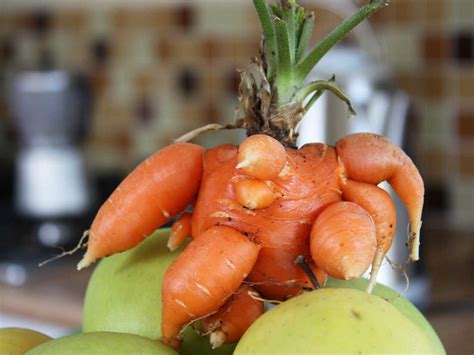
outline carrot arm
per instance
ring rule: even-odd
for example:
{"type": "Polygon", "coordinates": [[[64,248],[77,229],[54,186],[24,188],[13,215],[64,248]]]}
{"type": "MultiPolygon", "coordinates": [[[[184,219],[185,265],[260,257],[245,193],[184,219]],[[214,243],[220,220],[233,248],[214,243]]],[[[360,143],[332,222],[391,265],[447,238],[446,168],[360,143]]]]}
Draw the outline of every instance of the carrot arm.
{"type": "Polygon", "coordinates": [[[99,258],[132,248],[158,228],[180,212],[193,200],[200,186],[203,166],[203,147],[194,144],[180,143],[168,146],[155,153],[143,162],[125,178],[99,210],[92,224],[89,234],[88,248],[85,255],[78,265],[78,269],[86,267],[99,258]]]}
{"type": "Polygon", "coordinates": [[[337,142],[336,148],[343,175],[350,179],[376,185],[383,181],[387,181],[401,198],[408,210],[410,225],[411,260],[419,260],[419,237],[421,225],[421,217],[424,199],[424,184],[419,172],[410,158],[398,147],[382,136],[368,133],[360,133],[347,136],[337,142]]]}

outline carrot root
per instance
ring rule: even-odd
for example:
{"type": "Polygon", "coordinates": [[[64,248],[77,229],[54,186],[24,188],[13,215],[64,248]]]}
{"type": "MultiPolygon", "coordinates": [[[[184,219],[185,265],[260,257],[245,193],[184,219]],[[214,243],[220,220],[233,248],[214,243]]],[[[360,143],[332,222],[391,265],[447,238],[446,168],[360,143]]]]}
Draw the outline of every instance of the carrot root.
{"type": "Polygon", "coordinates": [[[372,293],[374,286],[375,288],[378,272],[379,274],[380,267],[383,261],[385,254],[384,250],[382,248],[378,248],[375,255],[372,265],[370,276],[369,283],[366,290],[367,293],[372,293]]]}
{"type": "Polygon", "coordinates": [[[174,338],[179,334],[184,324],[217,311],[233,293],[237,290],[252,268],[257,258],[260,247],[247,237],[230,227],[216,226],[211,228],[192,240],[168,269],[165,275],[162,286],[162,301],[163,305],[162,324],[162,333],[165,338],[174,338]]]}
{"type": "Polygon", "coordinates": [[[257,318],[264,313],[264,309],[263,302],[251,296],[258,294],[253,288],[248,285],[242,285],[226,302],[217,313],[205,318],[201,321],[203,328],[210,333],[210,342],[213,349],[227,343],[234,343],[238,342],[244,333],[257,318]]]}
{"type": "Polygon", "coordinates": [[[72,255],[77,251],[87,246],[87,242],[83,242],[89,235],[89,230],[85,230],[83,234],[78,243],[74,248],[68,251],[65,251],[60,254],[53,257],[42,262],[38,264],[38,267],[41,267],[49,263],[68,255],[72,255]]]}
{"type": "Polygon", "coordinates": [[[410,225],[409,241],[411,250],[410,259],[419,260],[419,251],[421,220],[424,198],[424,184],[421,175],[412,161],[401,149],[382,136],[368,133],[360,133],[347,136],[337,142],[336,149],[342,168],[342,173],[348,178],[358,181],[374,184],[378,184],[383,181],[387,181],[401,198],[408,210],[410,225]]]}
{"type": "Polygon", "coordinates": [[[311,254],[317,266],[331,276],[340,279],[352,279],[360,277],[367,269],[370,265],[375,255],[376,249],[376,227],[371,217],[363,208],[356,204],[351,202],[341,201],[343,202],[337,202],[325,208],[317,218],[311,231],[310,248],[311,254]]]}
{"type": "Polygon", "coordinates": [[[192,214],[188,212],[184,212],[177,221],[173,223],[168,241],[167,246],[171,251],[175,251],[184,241],[188,237],[192,236],[192,223],[191,225],[192,214]]]}

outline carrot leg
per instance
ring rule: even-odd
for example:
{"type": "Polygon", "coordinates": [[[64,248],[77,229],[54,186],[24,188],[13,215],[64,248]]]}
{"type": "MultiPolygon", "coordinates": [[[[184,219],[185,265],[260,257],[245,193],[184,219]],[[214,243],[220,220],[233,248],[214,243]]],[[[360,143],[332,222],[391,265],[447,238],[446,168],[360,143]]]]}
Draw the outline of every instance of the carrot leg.
{"type": "Polygon", "coordinates": [[[229,227],[215,226],[209,229],[191,241],[169,268],[165,274],[162,286],[162,301],[163,307],[161,324],[164,343],[173,344],[184,326],[192,321],[209,315],[217,311],[233,293],[237,290],[249,273],[256,261],[260,248],[252,239],[229,227]]]}
{"type": "Polygon", "coordinates": [[[390,195],[384,190],[374,185],[366,183],[353,181],[348,179],[341,179],[342,196],[344,200],[356,203],[367,211],[371,216],[374,221],[376,227],[377,249],[372,265],[369,285],[366,291],[371,292],[375,285],[377,276],[382,262],[386,253],[390,249],[396,229],[396,210],[395,205],[390,195]]]}
{"type": "Polygon", "coordinates": [[[411,250],[410,259],[419,260],[419,236],[421,225],[421,217],[424,199],[424,186],[422,178],[412,160],[398,147],[382,136],[368,133],[361,133],[347,136],[337,142],[336,149],[340,165],[340,172],[342,177],[365,183],[378,184],[383,181],[387,181],[401,198],[408,210],[410,225],[410,244],[411,250]]]}
{"type": "Polygon", "coordinates": [[[167,244],[168,248],[172,251],[176,250],[184,241],[188,237],[192,237],[192,225],[191,221],[192,217],[192,213],[186,212],[181,215],[179,219],[173,223],[170,236],[167,244]]]}
{"type": "Polygon", "coordinates": [[[210,333],[210,342],[213,349],[217,348],[224,344],[238,342],[245,332],[250,326],[264,311],[263,301],[255,297],[252,297],[253,294],[258,296],[258,294],[250,285],[242,285],[226,302],[219,310],[218,312],[202,320],[201,322],[206,333],[210,333]]]}
{"type": "Polygon", "coordinates": [[[99,258],[132,248],[158,228],[187,207],[193,200],[199,189],[202,176],[204,148],[195,144],[181,143],[168,146],[158,151],[143,162],[125,178],[99,210],[90,228],[87,252],[78,265],[78,269],[86,267],[99,258]]]}
{"type": "Polygon", "coordinates": [[[311,255],[317,266],[330,276],[340,279],[354,279],[359,277],[367,270],[374,258],[376,250],[376,227],[374,222],[370,215],[361,207],[357,204],[352,202],[343,201],[332,204],[325,208],[319,215],[314,223],[311,231],[310,244],[310,249],[311,255]]]}

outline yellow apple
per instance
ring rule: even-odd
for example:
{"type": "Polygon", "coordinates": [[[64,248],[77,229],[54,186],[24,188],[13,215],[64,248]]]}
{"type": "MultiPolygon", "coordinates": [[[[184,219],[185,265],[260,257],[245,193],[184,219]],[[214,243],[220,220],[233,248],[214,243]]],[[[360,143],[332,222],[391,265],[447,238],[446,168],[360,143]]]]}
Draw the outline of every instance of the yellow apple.
{"type": "Polygon", "coordinates": [[[2,328],[0,331],[0,354],[23,354],[27,351],[46,341],[51,340],[49,336],[33,330],[21,328],[2,328]]]}

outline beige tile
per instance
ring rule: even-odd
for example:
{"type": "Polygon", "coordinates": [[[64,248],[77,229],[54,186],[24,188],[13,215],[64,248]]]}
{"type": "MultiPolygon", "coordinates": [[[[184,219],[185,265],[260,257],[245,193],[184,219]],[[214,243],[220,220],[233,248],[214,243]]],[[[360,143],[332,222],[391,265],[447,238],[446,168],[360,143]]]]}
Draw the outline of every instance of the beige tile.
{"type": "Polygon", "coordinates": [[[417,26],[397,26],[391,25],[379,29],[376,34],[378,40],[382,50],[384,63],[393,70],[398,71],[415,70],[422,67],[422,33],[417,26]]]}
{"type": "Polygon", "coordinates": [[[17,65],[21,68],[25,68],[29,69],[36,68],[38,63],[39,57],[40,44],[37,39],[33,34],[25,32],[21,32],[16,34],[16,50],[15,48],[17,65]]]}
{"type": "Polygon", "coordinates": [[[248,6],[250,6],[250,2],[248,3],[238,1],[232,2],[228,1],[218,2],[212,1],[210,2],[206,1],[196,7],[196,30],[199,35],[210,35],[221,38],[226,38],[230,36],[235,37],[251,37],[255,36],[255,18],[248,17],[248,6]]]}
{"type": "Polygon", "coordinates": [[[145,30],[137,30],[135,31],[130,31],[127,35],[127,61],[130,66],[136,69],[150,67],[152,67],[159,64],[159,59],[154,56],[154,44],[155,36],[151,33],[145,30]]]}
{"type": "Polygon", "coordinates": [[[420,135],[420,144],[425,149],[441,149],[445,150],[449,147],[455,145],[456,139],[456,111],[447,100],[438,100],[420,99],[415,102],[414,109],[415,114],[418,124],[418,128],[420,135]]]}
{"type": "Polygon", "coordinates": [[[100,8],[90,8],[87,14],[86,25],[86,29],[89,36],[96,36],[105,37],[110,36],[113,30],[113,26],[111,13],[111,9],[100,8]]]}
{"type": "Polygon", "coordinates": [[[446,11],[445,16],[447,20],[447,24],[448,28],[453,29],[472,29],[472,25],[474,20],[474,1],[470,0],[452,0],[446,2],[446,11]]]}
{"type": "Polygon", "coordinates": [[[451,195],[450,207],[451,205],[450,214],[450,218],[452,222],[456,227],[464,229],[470,229],[474,228],[474,221],[473,217],[474,213],[474,180],[472,176],[470,177],[454,177],[451,181],[450,186],[451,195]]]}

